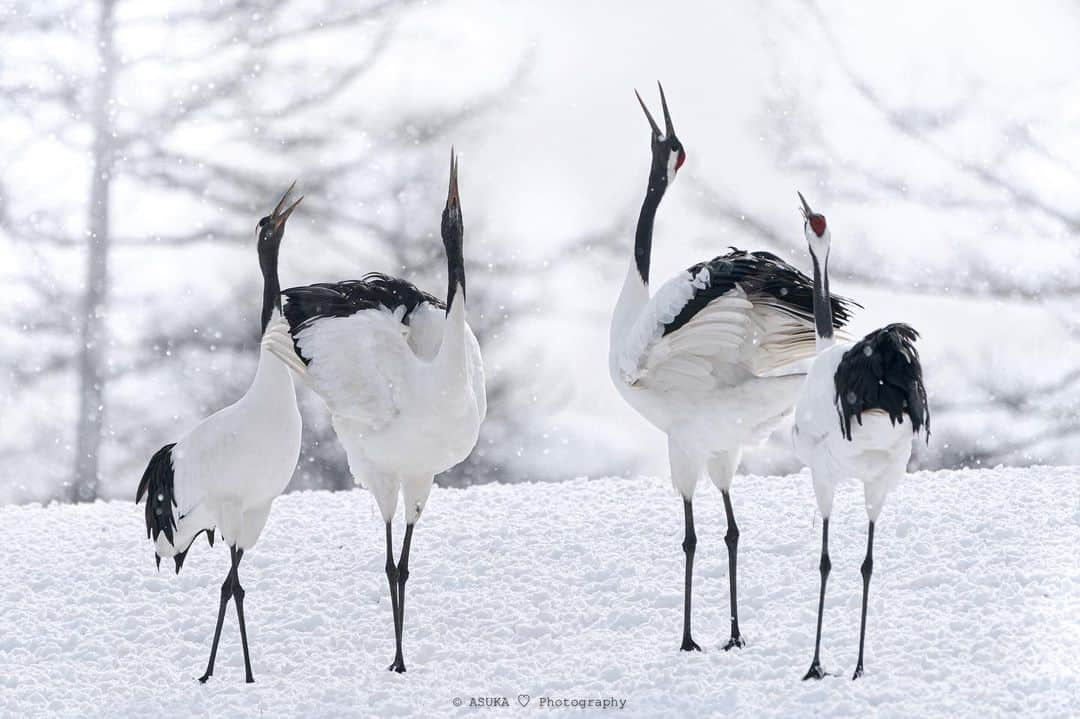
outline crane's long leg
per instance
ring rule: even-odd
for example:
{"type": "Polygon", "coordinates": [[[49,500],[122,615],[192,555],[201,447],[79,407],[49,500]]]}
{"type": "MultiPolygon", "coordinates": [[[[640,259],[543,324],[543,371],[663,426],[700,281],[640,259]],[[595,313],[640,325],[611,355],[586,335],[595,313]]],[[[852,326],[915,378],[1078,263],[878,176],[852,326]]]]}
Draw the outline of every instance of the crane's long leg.
{"type": "Polygon", "coordinates": [[[233,595],[233,583],[234,579],[235,563],[230,568],[229,572],[221,587],[219,610],[211,650],[207,667],[205,673],[199,679],[199,683],[204,683],[212,676],[226,609],[229,598],[233,595]]]}
{"type": "Polygon", "coordinates": [[[730,608],[731,634],[730,638],[723,648],[727,651],[735,647],[743,647],[745,643],[741,637],[738,622],[737,595],[737,552],[740,533],[734,517],[729,491],[725,490],[722,493],[725,509],[728,529],[725,535],[725,542],[728,551],[729,573],[730,608]]]}
{"type": "Polygon", "coordinates": [[[408,566],[412,534],[414,529],[414,524],[407,524],[400,561],[397,568],[398,594],[398,621],[396,639],[396,654],[391,669],[399,673],[404,673],[406,669],[403,657],[402,642],[404,622],[405,600],[405,587],[409,574],[408,566]]]}
{"type": "Polygon", "coordinates": [[[814,657],[810,669],[803,678],[804,681],[810,679],[822,679],[826,674],[820,663],[820,649],[823,609],[827,578],[831,569],[831,562],[828,551],[828,529],[829,519],[824,517],[822,535],[822,553],[819,567],[821,578],[814,657]]]}
{"type": "Polygon", "coordinates": [[[853,676],[853,680],[863,675],[863,659],[867,609],[869,585],[873,567],[872,551],[874,534],[874,521],[869,521],[868,538],[866,555],[861,567],[861,572],[863,580],[863,589],[858,659],[856,668],[853,676]]]}
{"type": "MultiPolygon", "coordinates": [[[[386,563],[385,568],[388,580],[391,597],[396,645],[400,648],[401,626],[401,617],[399,609],[398,580],[398,570],[393,558],[392,527],[391,522],[386,521],[386,563]]],[[[394,661],[387,669],[395,671],[398,663],[396,656],[394,661]]]]}
{"type": "Polygon", "coordinates": [[[238,575],[238,567],[243,555],[243,550],[230,547],[232,561],[233,595],[240,631],[247,683],[254,683],[251,667],[243,605],[245,592],[240,583],[238,575]]]}
{"type": "Polygon", "coordinates": [[[694,525],[692,503],[690,499],[684,498],[684,509],[685,533],[682,545],[685,555],[684,604],[683,638],[681,647],[681,651],[701,651],[700,646],[691,638],[691,605],[693,562],[697,540],[694,525]]]}

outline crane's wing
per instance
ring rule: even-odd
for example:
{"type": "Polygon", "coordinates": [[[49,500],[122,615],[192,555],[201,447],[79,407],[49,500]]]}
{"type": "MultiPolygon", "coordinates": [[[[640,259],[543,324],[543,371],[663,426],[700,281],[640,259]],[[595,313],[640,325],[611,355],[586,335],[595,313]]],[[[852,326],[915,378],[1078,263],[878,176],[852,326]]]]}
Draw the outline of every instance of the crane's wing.
{"type": "MultiPolygon", "coordinates": [[[[749,253],[734,249],[730,253],[696,265],[668,281],[654,295],[624,341],[618,364],[624,380],[631,384],[643,383],[667,388],[698,392],[733,383],[748,375],[758,376],[814,354],[815,344],[811,279],[778,257],[766,252],[749,253]]],[[[853,303],[843,298],[833,297],[833,323],[838,328],[847,323],[853,303]]]]}
{"type": "Polygon", "coordinates": [[[275,310],[261,340],[261,347],[269,351],[302,378],[307,379],[306,365],[299,357],[288,324],[279,312],[275,310]]]}
{"type": "Polygon", "coordinates": [[[486,418],[487,407],[486,384],[483,362],[478,342],[471,328],[466,324],[467,351],[472,358],[469,364],[470,377],[477,404],[479,417],[481,422],[486,418]]]}
{"type": "Polygon", "coordinates": [[[375,431],[398,415],[400,391],[406,386],[408,370],[419,356],[434,355],[441,341],[442,325],[435,321],[441,301],[421,291],[407,281],[372,273],[359,280],[286,289],[284,312],[299,357],[307,366],[307,381],[326,403],[334,415],[358,421],[375,431]]]}
{"type": "Polygon", "coordinates": [[[929,437],[929,408],[920,359],[915,343],[920,335],[907,324],[895,323],[872,332],[845,352],[837,367],[834,377],[835,400],[843,434],[849,441],[853,439],[852,419],[862,426],[864,413],[876,411],[888,418],[893,425],[903,424],[906,415],[911,431],[917,433],[924,428],[929,437]]]}

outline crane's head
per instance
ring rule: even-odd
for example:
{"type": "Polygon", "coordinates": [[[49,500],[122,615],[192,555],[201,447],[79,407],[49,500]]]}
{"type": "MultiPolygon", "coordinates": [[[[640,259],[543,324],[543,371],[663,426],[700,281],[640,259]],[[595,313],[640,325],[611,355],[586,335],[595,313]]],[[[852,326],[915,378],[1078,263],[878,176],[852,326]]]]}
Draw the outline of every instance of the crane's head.
{"type": "Polygon", "coordinates": [[[635,89],[635,94],[644,112],[652,130],[651,142],[652,154],[652,166],[650,174],[650,178],[654,180],[661,180],[666,185],[670,184],[685,161],[686,153],[682,144],[676,136],[662,86],[658,82],[665,125],[664,131],[662,131],[635,89]]]}
{"type": "Polygon", "coordinates": [[[302,195],[285,209],[285,205],[296,184],[295,180],[269,215],[261,218],[257,226],[258,247],[261,254],[266,249],[275,249],[279,246],[284,233],[285,223],[293,211],[304,197],[302,195]]]}
{"type": "Polygon", "coordinates": [[[819,260],[827,260],[831,239],[831,235],[824,215],[814,212],[810,207],[802,194],[798,192],[802,207],[800,208],[804,218],[804,231],[811,253],[819,260]]]}
{"type": "Polygon", "coordinates": [[[452,147],[451,152],[449,187],[446,204],[442,214],[441,231],[444,244],[448,252],[452,249],[461,250],[463,238],[463,225],[458,186],[457,168],[458,168],[456,156],[452,147]]]}

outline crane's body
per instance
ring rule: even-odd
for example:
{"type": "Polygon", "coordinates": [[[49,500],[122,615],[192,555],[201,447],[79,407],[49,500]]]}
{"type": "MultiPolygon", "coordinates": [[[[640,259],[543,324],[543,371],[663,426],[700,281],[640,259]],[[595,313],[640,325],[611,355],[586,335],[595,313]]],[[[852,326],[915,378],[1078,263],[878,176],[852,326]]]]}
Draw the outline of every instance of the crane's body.
{"type": "Polygon", "coordinates": [[[884,409],[871,409],[862,413],[859,421],[852,425],[850,439],[845,436],[840,423],[836,403],[835,377],[845,355],[853,350],[853,344],[843,343],[833,345],[816,358],[810,369],[798,399],[793,427],[793,442],[796,455],[804,464],[812,469],[816,495],[822,516],[830,517],[834,491],[838,483],[849,479],[859,481],[864,485],[868,513],[872,521],[876,521],[886,495],[904,475],[911,452],[912,429],[909,423],[894,421],[884,409]]]}
{"type": "Polygon", "coordinates": [[[668,435],[669,443],[695,467],[695,472],[673,472],[672,481],[684,497],[690,497],[708,462],[725,455],[732,471],[711,475],[721,490],[727,489],[743,447],[764,441],[790,412],[805,375],[784,369],[813,354],[813,332],[808,322],[807,279],[776,256],[762,252],[752,253],[736,250],[691,268],[668,281],[651,297],[632,263],[611,324],[609,370],[618,392],[639,414],[668,435]]]}
{"type": "MultiPolygon", "coordinates": [[[[217,531],[228,544],[246,550],[254,546],[269,513],[272,501],[283,492],[291,478],[300,450],[301,420],[297,405],[291,372],[269,346],[274,342],[288,341],[287,327],[278,314],[262,340],[257,371],[251,386],[239,400],[207,417],[173,445],[159,461],[168,460],[172,477],[176,529],[173,541],[162,531],[155,540],[156,554],[165,557],[178,557],[181,564],[188,548],[199,533],[217,531]]],[[[155,509],[160,508],[155,495],[148,504],[155,509]]]]}
{"type": "Polygon", "coordinates": [[[483,369],[478,342],[465,320],[464,302],[459,300],[448,312],[444,303],[403,280],[371,273],[362,280],[287,289],[285,311],[292,325],[298,353],[306,363],[307,382],[328,405],[335,431],[346,452],[353,478],[372,492],[385,518],[393,517],[399,494],[403,497],[407,523],[415,522],[427,499],[435,475],[465,460],[475,445],[486,410],[483,369]],[[340,315],[327,314],[325,308],[333,306],[340,315]]]}

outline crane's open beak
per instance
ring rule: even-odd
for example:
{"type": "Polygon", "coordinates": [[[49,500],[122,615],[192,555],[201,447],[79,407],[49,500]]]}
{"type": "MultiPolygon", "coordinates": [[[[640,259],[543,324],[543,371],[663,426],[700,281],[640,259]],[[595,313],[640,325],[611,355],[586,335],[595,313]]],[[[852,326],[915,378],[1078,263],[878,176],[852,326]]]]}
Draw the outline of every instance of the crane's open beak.
{"type": "Polygon", "coordinates": [[[635,90],[635,94],[648,120],[655,137],[658,138],[662,137],[669,138],[674,137],[674,129],[669,110],[666,102],[666,98],[661,84],[658,82],[666,130],[665,132],[661,132],[660,128],[646,106],[639,93],[635,90]]]}
{"type": "Polygon", "coordinates": [[[797,193],[801,201],[802,205],[802,212],[805,219],[809,219],[813,212],[804,197],[798,190],[797,193]]]}
{"type": "Polygon", "coordinates": [[[453,147],[451,149],[450,174],[448,196],[446,207],[448,209],[460,209],[457,172],[458,166],[455,153],[453,147]]]}
{"type": "Polygon", "coordinates": [[[282,210],[295,186],[296,180],[290,186],[274,209],[271,214],[271,220],[274,224],[274,228],[275,232],[280,231],[291,214],[303,199],[303,195],[290,205],[286,209],[282,210]]]}

